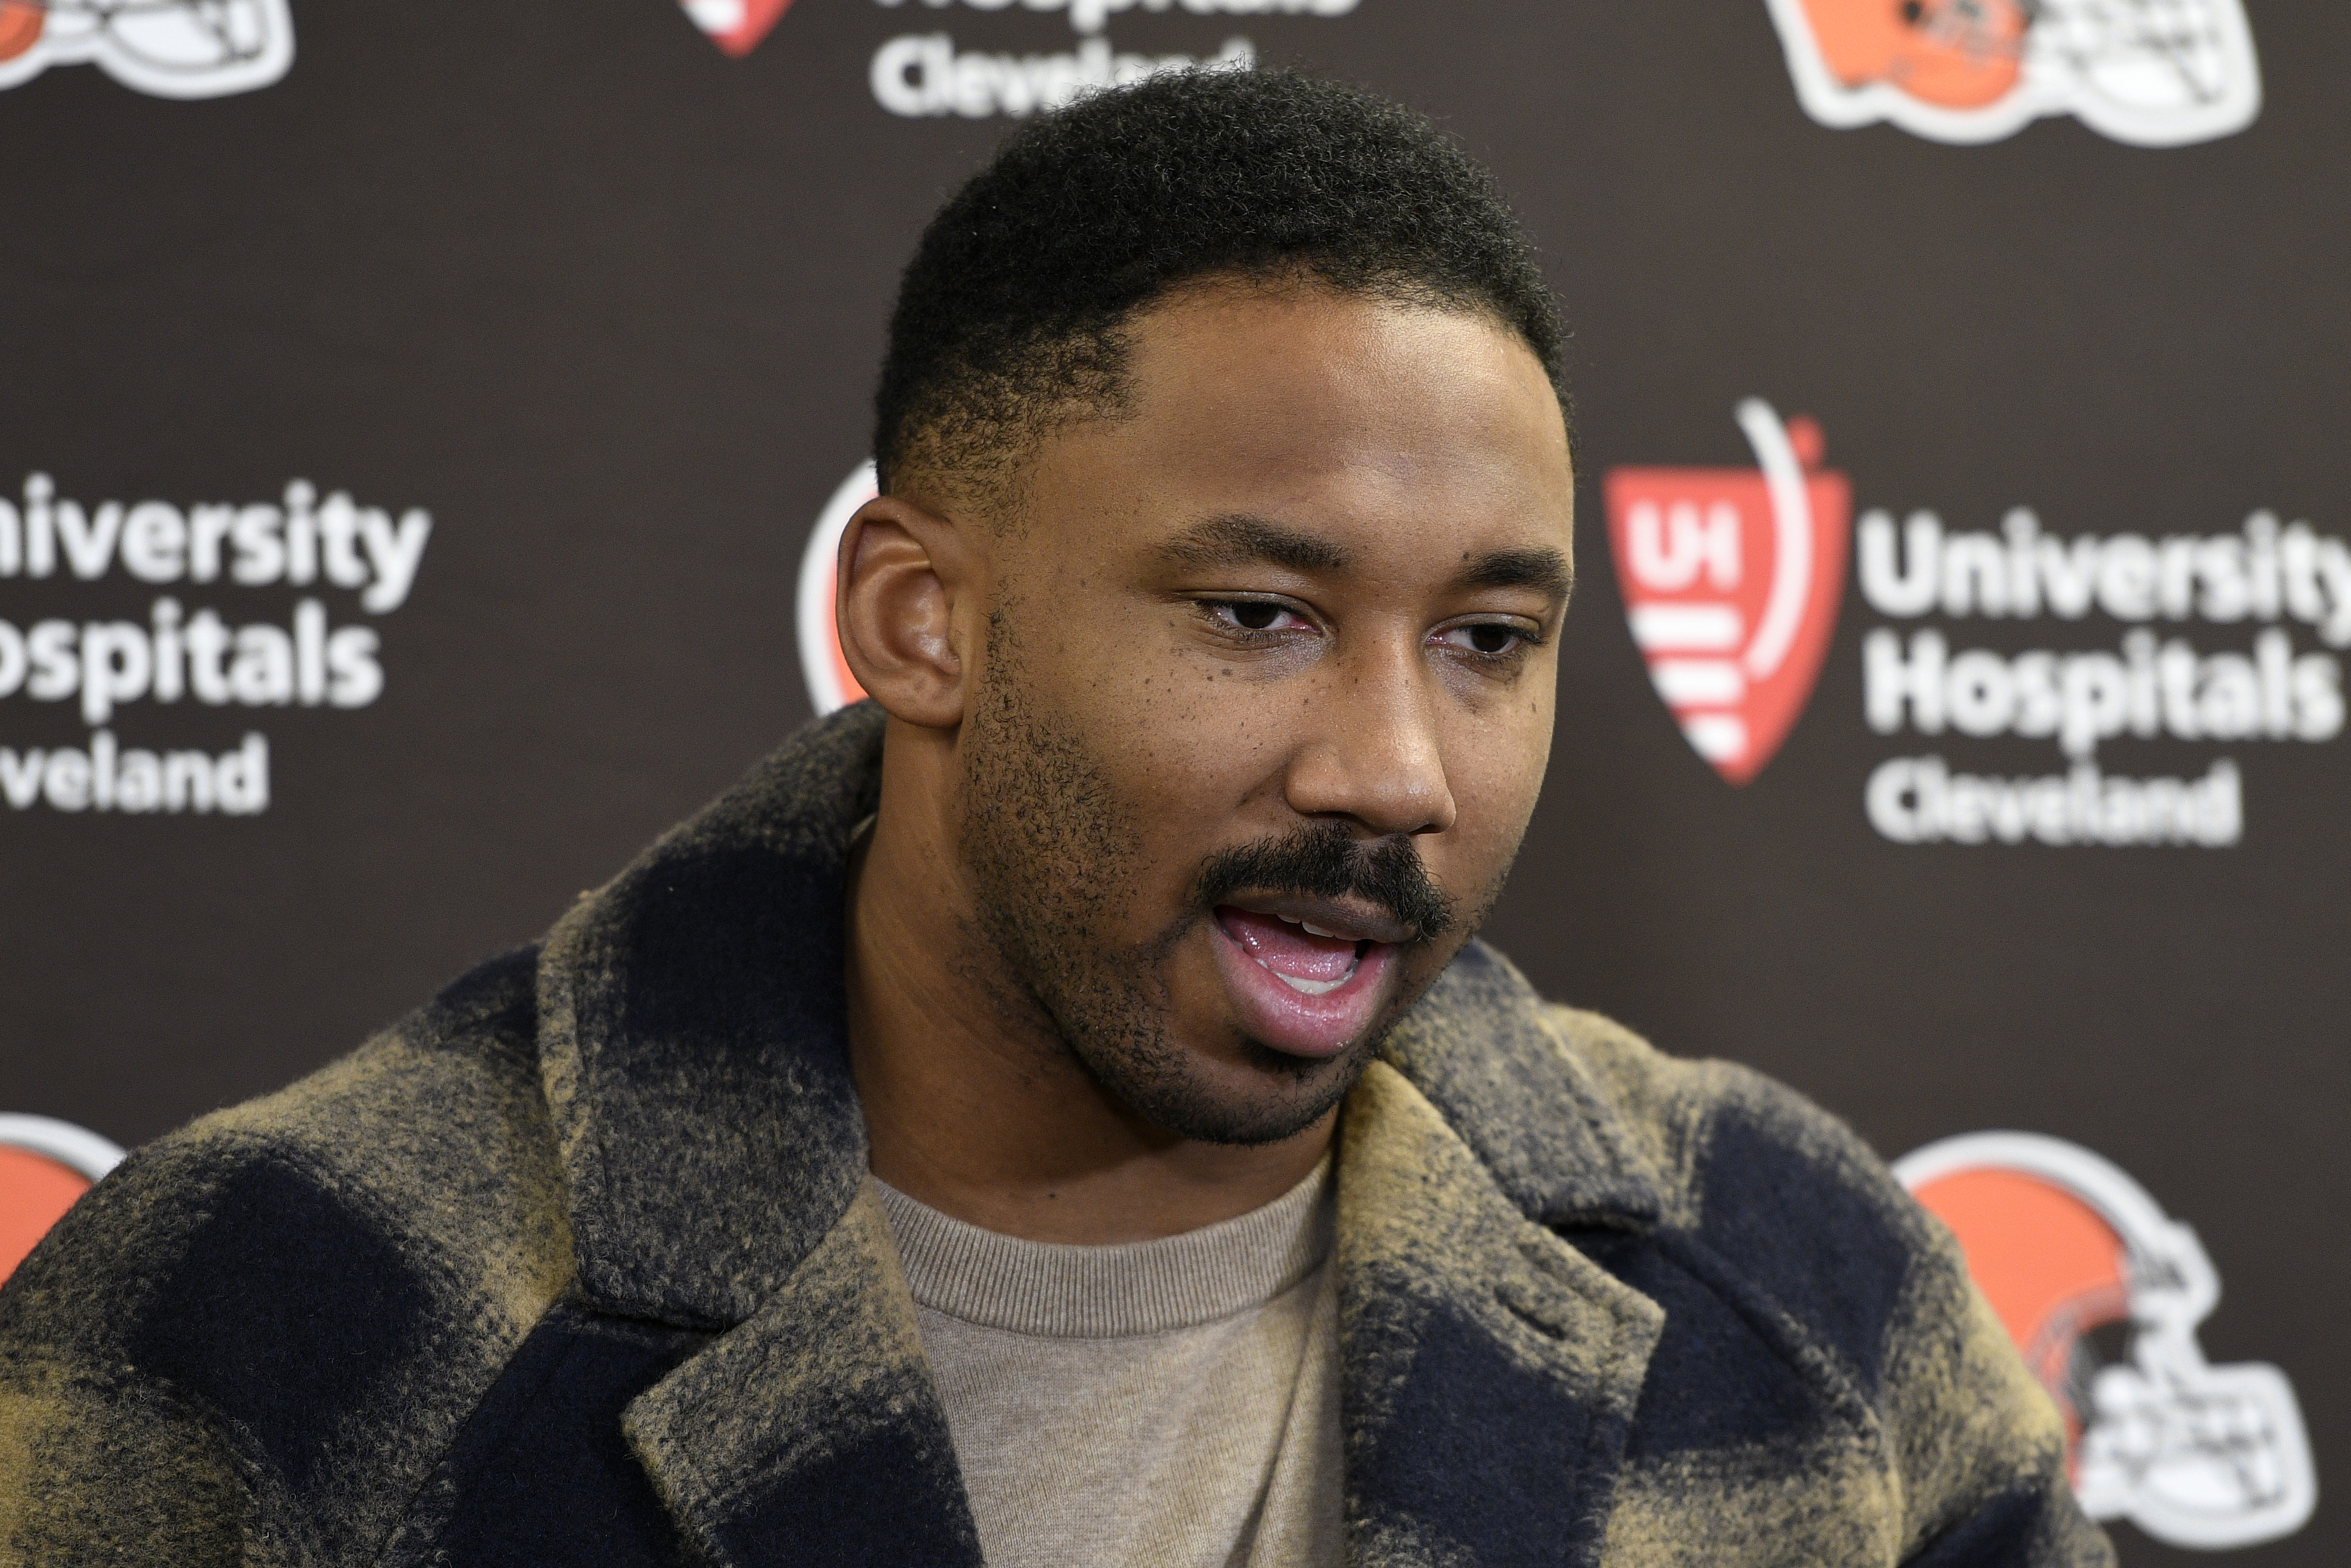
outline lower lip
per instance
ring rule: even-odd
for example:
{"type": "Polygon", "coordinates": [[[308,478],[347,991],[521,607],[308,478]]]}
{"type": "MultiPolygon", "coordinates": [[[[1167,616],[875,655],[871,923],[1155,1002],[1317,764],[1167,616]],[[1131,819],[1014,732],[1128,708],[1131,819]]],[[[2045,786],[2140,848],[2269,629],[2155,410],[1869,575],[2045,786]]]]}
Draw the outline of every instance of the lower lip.
{"type": "Polygon", "coordinates": [[[1238,1025],[1249,1037],[1285,1054],[1322,1060],[1338,1055],[1367,1031],[1385,995],[1387,979],[1395,959],[1395,948],[1388,944],[1369,943],[1345,983],[1322,996],[1301,993],[1255,958],[1217,921],[1212,919],[1213,944],[1226,986],[1234,1003],[1238,1025]]]}

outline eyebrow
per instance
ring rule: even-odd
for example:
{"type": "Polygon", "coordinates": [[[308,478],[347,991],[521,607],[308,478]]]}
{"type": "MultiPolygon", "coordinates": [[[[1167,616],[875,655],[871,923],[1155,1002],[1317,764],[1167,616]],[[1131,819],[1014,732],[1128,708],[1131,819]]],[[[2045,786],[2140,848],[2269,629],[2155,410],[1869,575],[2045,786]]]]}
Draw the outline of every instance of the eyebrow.
{"type": "Polygon", "coordinates": [[[1457,579],[1463,586],[1476,588],[1526,588],[1565,601],[1572,593],[1575,575],[1567,556],[1551,547],[1492,550],[1472,559],[1457,579]]]}
{"type": "MultiPolygon", "coordinates": [[[[1161,558],[1172,565],[1193,568],[1266,563],[1305,573],[1332,573],[1344,570],[1353,559],[1345,549],[1321,536],[1247,514],[1233,514],[1206,519],[1184,529],[1158,549],[1161,558]]],[[[1572,593],[1574,574],[1568,558],[1555,548],[1533,547],[1491,550],[1470,558],[1455,581],[1464,588],[1525,588],[1564,601],[1572,593]]]]}
{"type": "Polygon", "coordinates": [[[1270,564],[1302,572],[1334,572],[1345,570],[1352,559],[1346,550],[1324,538],[1253,516],[1239,514],[1212,517],[1187,528],[1160,547],[1159,555],[1170,564],[1186,567],[1227,566],[1254,562],[1270,564]]]}

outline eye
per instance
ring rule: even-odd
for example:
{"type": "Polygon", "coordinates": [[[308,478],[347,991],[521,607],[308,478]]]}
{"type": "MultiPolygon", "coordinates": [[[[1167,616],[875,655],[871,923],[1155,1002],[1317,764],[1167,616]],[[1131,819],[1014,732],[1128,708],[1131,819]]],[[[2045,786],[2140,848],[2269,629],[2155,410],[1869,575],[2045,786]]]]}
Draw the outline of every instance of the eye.
{"type": "Polygon", "coordinates": [[[1223,627],[1249,633],[1277,632],[1311,628],[1311,624],[1295,612],[1280,602],[1259,600],[1201,601],[1203,609],[1223,627]]]}
{"type": "Polygon", "coordinates": [[[1537,641],[1532,632],[1510,624],[1489,622],[1459,624],[1445,629],[1437,634],[1438,641],[1451,647],[1486,658],[1503,657],[1519,652],[1537,641]]]}

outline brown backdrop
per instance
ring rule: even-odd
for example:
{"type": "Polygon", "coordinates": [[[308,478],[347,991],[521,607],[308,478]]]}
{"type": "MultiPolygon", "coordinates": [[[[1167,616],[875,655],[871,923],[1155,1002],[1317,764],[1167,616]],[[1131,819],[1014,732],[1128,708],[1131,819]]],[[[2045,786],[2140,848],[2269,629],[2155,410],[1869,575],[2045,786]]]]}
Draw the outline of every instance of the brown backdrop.
{"type": "MultiPolygon", "coordinates": [[[[801,0],[740,58],[718,49],[671,0],[490,5],[292,0],[293,66],[259,89],[177,100],[67,62],[0,94],[0,494],[22,515],[32,474],[85,508],[77,543],[94,551],[105,501],[284,509],[290,481],[432,530],[405,601],[371,612],[349,551],[235,581],[235,535],[214,581],[173,578],[169,520],[131,524],[98,576],[0,571],[0,622],[146,627],[161,597],[293,650],[287,677],[252,653],[247,702],[123,696],[98,726],[86,696],[0,695],[0,765],[40,789],[0,803],[0,1109],[67,1118],[129,1145],[325,1062],[482,956],[528,938],[809,715],[791,615],[799,552],[820,507],[864,452],[867,400],[895,272],[928,213],[1008,121],[891,112],[871,78],[892,39],[946,36],[953,52],[1087,58],[1071,14],[1010,7],[801,0]],[[270,792],[260,812],[62,810],[28,754],[88,748],[102,727],[134,804],[129,751],[226,753],[264,736],[270,792]],[[301,615],[372,631],[381,692],[360,706],[325,698],[301,615]]],[[[1186,3],[1110,16],[1118,53],[1215,55],[1228,42],[1379,86],[1437,114],[1499,170],[1543,247],[1573,319],[1585,461],[1583,587],[1565,640],[1562,719],[1548,791],[1492,937],[1552,994],[1614,1013],[1676,1052],[1740,1057],[1824,1101],[1891,1156],[1948,1134],[2018,1127],[2095,1149],[2198,1229],[2225,1286],[2201,1342],[2212,1362],[2273,1362],[2298,1390],[2322,1483],[2346,1442],[2351,1369],[2340,1333],[2351,1270],[2324,1219],[2351,1180],[2343,1115],[2351,742],[2120,734],[2096,749],[2105,776],[2201,778],[2224,757],[2241,774],[2241,834],[2220,847],[1893,842],[1871,825],[1864,790],[1883,761],[1938,755],[1954,773],[2037,779],[2071,767],[2054,737],[1875,730],[1865,715],[1865,639],[1937,630],[1952,651],[2123,654],[2126,619],[1886,613],[1851,584],[1810,704],[1760,777],[1735,788],[1697,755],[1650,685],[1612,572],[1601,478],[1619,466],[1755,467],[1732,411],[1750,395],[1816,420],[1860,514],[1933,510],[1950,531],[1992,531],[2020,505],[2054,538],[2238,535],[2257,508],[2336,540],[2351,533],[2346,245],[2351,243],[2351,20],[2333,6],[2249,0],[2264,95],[2250,129],[2183,147],[2128,146],[2064,113],[1975,147],[1808,117],[1767,0],[1333,0],[1259,13],[1186,3]]],[[[2324,1500],[2310,1524],[2245,1563],[2333,1564],[2351,1531],[2324,1500]]],[[[2146,630],[2249,658],[2267,622],[2196,614],[2146,630]]],[[[2280,612],[2294,657],[2334,653],[2314,626],[2280,612]]],[[[2125,1525],[2127,1563],[2183,1559],[2125,1525]]],[[[111,651],[99,676],[128,691],[136,655],[111,651]]]]}

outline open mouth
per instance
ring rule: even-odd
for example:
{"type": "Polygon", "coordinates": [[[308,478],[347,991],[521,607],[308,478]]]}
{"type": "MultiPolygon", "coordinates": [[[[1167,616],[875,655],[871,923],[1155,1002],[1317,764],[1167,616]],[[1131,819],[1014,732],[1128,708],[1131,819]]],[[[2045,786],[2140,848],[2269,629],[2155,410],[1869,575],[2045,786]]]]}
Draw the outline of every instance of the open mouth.
{"type": "Polygon", "coordinates": [[[1227,906],[1217,913],[1227,933],[1260,966],[1298,993],[1323,997],[1342,988],[1358,972],[1364,952],[1374,945],[1367,939],[1346,936],[1308,922],[1227,906]]]}
{"type": "Polygon", "coordinates": [[[1228,904],[1215,909],[1219,964],[1242,1028],[1252,1038],[1286,1053],[1320,1057],[1336,1054],[1367,1030],[1384,998],[1396,948],[1390,923],[1288,900],[1268,900],[1275,907],[1249,908],[1228,904]]]}

